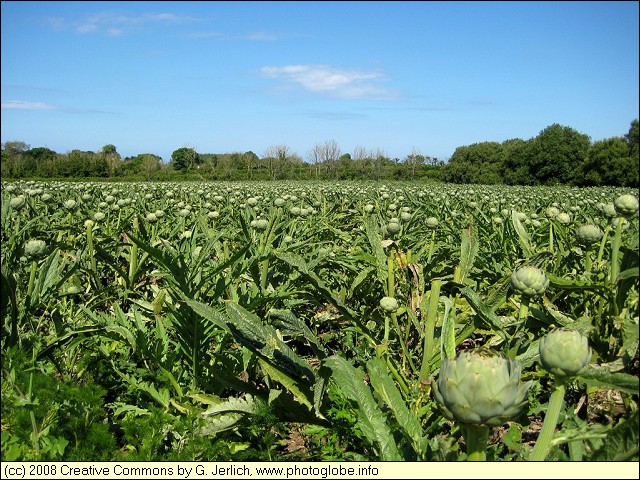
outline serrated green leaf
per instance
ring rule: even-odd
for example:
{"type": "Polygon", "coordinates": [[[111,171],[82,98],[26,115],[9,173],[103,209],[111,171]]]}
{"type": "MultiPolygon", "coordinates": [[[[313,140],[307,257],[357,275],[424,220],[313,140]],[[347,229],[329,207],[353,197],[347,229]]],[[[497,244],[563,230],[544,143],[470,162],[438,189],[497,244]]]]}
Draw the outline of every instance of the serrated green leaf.
{"type": "Polygon", "coordinates": [[[456,287],[457,287],[461,294],[469,303],[473,308],[478,316],[505,339],[508,337],[502,326],[502,320],[488,307],[484,305],[478,294],[470,288],[460,284],[451,284],[456,287]]]}
{"type": "Polygon", "coordinates": [[[205,417],[206,419],[205,423],[198,431],[199,434],[205,436],[215,436],[217,433],[231,429],[246,416],[240,413],[230,412],[228,413],[205,417]]]}
{"type": "Polygon", "coordinates": [[[513,209],[511,213],[511,218],[512,224],[515,230],[519,240],[521,246],[527,257],[531,256],[533,252],[530,242],[531,241],[530,236],[520,219],[520,213],[513,209]]]}
{"type": "Polygon", "coordinates": [[[445,308],[443,316],[443,323],[441,331],[441,359],[451,359],[455,358],[456,354],[455,350],[456,346],[455,329],[455,317],[452,315],[453,301],[447,297],[441,296],[440,301],[444,304],[445,308]]]}
{"type": "Polygon", "coordinates": [[[374,399],[370,389],[364,382],[364,373],[361,369],[357,369],[341,357],[335,355],[325,359],[325,365],[332,370],[332,378],[346,396],[358,405],[357,412],[360,427],[363,433],[372,444],[377,447],[381,461],[403,460],[390,429],[386,422],[384,414],[380,409],[374,399]]]}
{"type": "Polygon", "coordinates": [[[574,291],[585,290],[590,290],[598,292],[605,291],[607,287],[603,283],[577,279],[566,279],[557,276],[550,272],[546,272],[546,275],[549,281],[550,287],[562,290],[570,290],[574,291]]]}
{"type": "Polygon", "coordinates": [[[378,224],[373,216],[367,216],[365,219],[365,230],[368,241],[374,255],[376,262],[375,266],[376,268],[376,275],[378,279],[383,286],[386,286],[388,277],[387,262],[387,258],[382,245],[380,236],[378,232],[378,224]]]}
{"type": "Polygon", "coordinates": [[[588,370],[580,375],[579,374],[579,379],[592,386],[603,387],[638,395],[640,387],[640,379],[636,376],[624,373],[611,373],[603,369],[599,369],[593,365],[588,368],[588,370]]]}
{"type": "Polygon", "coordinates": [[[283,385],[294,397],[298,402],[305,406],[311,411],[313,408],[312,400],[310,399],[311,393],[305,388],[300,386],[298,381],[297,381],[282,371],[276,368],[268,362],[260,358],[259,357],[258,361],[263,370],[269,377],[283,385]]]}
{"type": "Polygon", "coordinates": [[[620,461],[638,460],[639,444],[639,413],[637,409],[629,418],[620,421],[608,434],[604,440],[602,446],[594,453],[590,459],[594,460],[615,462],[620,461]]]}
{"type": "Polygon", "coordinates": [[[398,423],[410,440],[415,451],[418,455],[425,450],[426,444],[420,423],[407,407],[404,399],[392,380],[389,376],[385,364],[379,359],[374,357],[367,362],[367,369],[371,384],[376,392],[393,412],[398,423]]]}
{"type": "Polygon", "coordinates": [[[464,284],[464,280],[472,269],[478,252],[479,246],[477,228],[472,224],[470,224],[461,231],[461,249],[459,265],[459,269],[457,281],[464,284]]]}
{"type": "Polygon", "coordinates": [[[251,395],[247,394],[244,398],[229,397],[217,403],[213,404],[202,413],[203,416],[217,415],[230,412],[241,413],[251,415],[255,413],[256,409],[256,405],[251,395]]]}

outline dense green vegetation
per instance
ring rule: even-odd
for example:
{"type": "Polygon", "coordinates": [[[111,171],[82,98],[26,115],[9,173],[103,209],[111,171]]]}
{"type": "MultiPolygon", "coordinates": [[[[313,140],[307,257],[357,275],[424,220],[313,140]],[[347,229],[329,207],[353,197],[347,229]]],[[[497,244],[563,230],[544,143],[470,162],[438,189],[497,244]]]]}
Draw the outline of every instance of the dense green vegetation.
{"type": "Polygon", "coordinates": [[[417,179],[462,184],[553,185],[562,184],[581,186],[639,186],[639,146],[638,123],[636,118],[625,135],[592,142],[588,136],[568,127],[555,124],[546,128],[531,140],[513,139],[502,142],[483,142],[457,148],[447,163],[414,150],[403,159],[387,157],[382,150],[369,150],[359,147],[352,153],[343,153],[334,141],[319,142],[308,152],[306,160],[285,145],[275,145],[267,149],[262,158],[251,151],[216,154],[196,152],[193,148],[183,147],[176,149],[167,164],[154,153],[144,153],[122,159],[114,145],[106,145],[98,152],[73,150],[62,155],[44,147],[33,148],[21,141],[6,142],[2,146],[1,176],[6,179],[61,179],[72,178],[150,180],[374,180],[380,181],[417,179]]]}
{"type": "Polygon", "coordinates": [[[639,186],[639,142],[638,119],[631,123],[630,131],[624,137],[616,137],[591,143],[589,137],[570,128],[555,124],[546,128],[536,137],[527,141],[519,139],[508,140],[502,143],[494,142],[484,142],[458,148],[451,157],[443,173],[442,180],[454,183],[470,183],[524,185],[548,185],[567,184],[579,186],[639,186]]]}
{"type": "Polygon", "coordinates": [[[1,183],[1,275],[0,314],[2,369],[1,460],[485,460],[599,460],[638,461],[638,267],[638,190],[615,187],[478,186],[412,182],[77,182],[21,180],[1,183]]]}

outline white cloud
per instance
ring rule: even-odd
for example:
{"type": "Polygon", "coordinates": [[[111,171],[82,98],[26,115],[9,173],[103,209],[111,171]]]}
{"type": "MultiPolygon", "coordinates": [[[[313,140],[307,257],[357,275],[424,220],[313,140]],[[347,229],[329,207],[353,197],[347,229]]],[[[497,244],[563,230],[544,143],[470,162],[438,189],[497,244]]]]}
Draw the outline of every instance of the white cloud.
{"type": "Polygon", "coordinates": [[[80,34],[103,33],[110,36],[119,36],[125,33],[134,27],[152,24],[168,24],[189,23],[202,20],[197,18],[189,16],[182,16],[169,13],[161,13],[138,15],[132,15],[109,12],[101,12],[84,18],[78,21],[72,21],[59,17],[51,17],[46,20],[53,30],[60,30],[71,29],[80,34]]]}
{"type": "Polygon", "coordinates": [[[383,73],[366,71],[350,68],[343,68],[326,65],[289,65],[285,66],[265,66],[260,69],[260,74],[264,77],[282,80],[287,85],[297,85],[310,92],[324,94],[345,99],[388,99],[397,98],[399,94],[394,90],[378,86],[375,82],[387,81],[387,77],[383,73]]]}
{"type": "Polygon", "coordinates": [[[279,34],[263,31],[258,31],[247,35],[244,38],[248,40],[259,41],[274,41],[283,37],[279,34]]]}
{"type": "Polygon", "coordinates": [[[59,107],[39,102],[31,102],[16,100],[9,100],[1,103],[1,108],[4,109],[32,110],[55,110],[59,107]]]}

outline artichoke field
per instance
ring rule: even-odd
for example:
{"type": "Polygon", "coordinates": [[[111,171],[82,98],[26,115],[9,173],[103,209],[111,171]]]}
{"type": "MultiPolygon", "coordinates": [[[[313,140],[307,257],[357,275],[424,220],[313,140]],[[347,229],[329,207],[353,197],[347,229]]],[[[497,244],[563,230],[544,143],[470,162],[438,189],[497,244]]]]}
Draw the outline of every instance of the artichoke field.
{"type": "Polygon", "coordinates": [[[615,188],[465,186],[442,184],[350,182],[245,182],[131,183],[24,181],[1,183],[2,460],[296,460],[519,461],[538,460],[638,461],[638,190],[615,188]]]}

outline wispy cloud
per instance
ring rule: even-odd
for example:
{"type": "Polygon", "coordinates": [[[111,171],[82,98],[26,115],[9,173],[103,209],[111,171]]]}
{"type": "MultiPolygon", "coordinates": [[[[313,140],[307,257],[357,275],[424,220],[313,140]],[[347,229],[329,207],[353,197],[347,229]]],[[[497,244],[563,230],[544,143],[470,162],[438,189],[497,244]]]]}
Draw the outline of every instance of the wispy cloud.
{"type": "Polygon", "coordinates": [[[367,114],[348,112],[342,112],[338,111],[334,112],[309,111],[301,113],[305,116],[318,119],[327,120],[352,120],[359,119],[367,117],[367,114]]]}
{"type": "Polygon", "coordinates": [[[47,103],[16,100],[9,100],[1,102],[1,109],[18,110],[43,111],[59,111],[74,114],[114,114],[114,112],[105,111],[92,109],[88,109],[64,106],[47,104],[47,103]]]}
{"type": "Polygon", "coordinates": [[[198,32],[193,32],[185,35],[186,37],[195,38],[208,38],[221,37],[224,35],[220,32],[216,31],[202,31],[198,32]]]}
{"type": "Polygon", "coordinates": [[[46,23],[52,28],[59,31],[66,30],[71,30],[80,34],[102,34],[110,36],[119,36],[129,32],[133,29],[146,25],[160,24],[164,25],[169,24],[181,24],[202,21],[202,19],[190,16],[180,15],[165,12],[136,15],[111,12],[101,12],[83,18],[79,20],[70,20],[60,17],[50,17],[46,19],[46,23]]]}
{"type": "Polygon", "coordinates": [[[300,35],[287,34],[265,31],[257,31],[244,34],[230,34],[213,30],[215,31],[197,31],[185,34],[184,37],[195,38],[218,38],[224,40],[235,40],[261,42],[271,42],[295,37],[300,35]]]}
{"type": "Polygon", "coordinates": [[[258,32],[253,32],[242,38],[253,41],[275,41],[280,39],[284,37],[284,35],[276,33],[264,31],[256,31],[258,32]]]}
{"type": "Polygon", "coordinates": [[[469,105],[481,107],[494,106],[498,104],[496,102],[492,100],[488,100],[474,99],[475,100],[470,100],[465,103],[469,105]]]}
{"type": "Polygon", "coordinates": [[[261,76],[282,81],[285,88],[300,87],[308,91],[344,99],[394,99],[399,97],[399,91],[379,86],[375,83],[389,80],[384,74],[373,71],[367,71],[351,68],[344,68],[327,65],[288,65],[286,66],[263,66],[259,72],[261,76]]]}
{"type": "Polygon", "coordinates": [[[4,109],[30,110],[56,110],[60,107],[39,102],[31,102],[16,100],[10,100],[1,102],[1,108],[4,109]]]}

